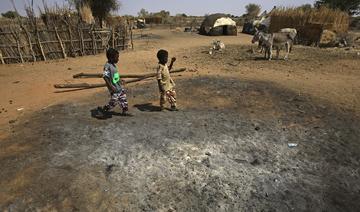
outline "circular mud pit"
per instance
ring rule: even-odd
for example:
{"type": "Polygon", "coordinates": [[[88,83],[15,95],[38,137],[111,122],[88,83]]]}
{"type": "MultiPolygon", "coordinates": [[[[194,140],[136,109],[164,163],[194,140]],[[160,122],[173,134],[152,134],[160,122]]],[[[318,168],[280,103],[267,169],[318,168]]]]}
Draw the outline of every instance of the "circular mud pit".
{"type": "Polygon", "coordinates": [[[29,210],[94,211],[354,211],[360,207],[359,163],[360,159],[360,121],[352,112],[335,109],[327,102],[298,94],[267,82],[242,81],[236,78],[210,77],[196,77],[189,79],[176,80],[180,112],[158,111],[158,99],[156,82],[130,88],[128,95],[133,117],[121,117],[116,111],[104,121],[90,117],[93,109],[107,102],[107,94],[103,91],[86,102],[57,105],[40,112],[27,121],[23,121],[17,126],[15,134],[1,143],[0,210],[19,211],[29,210]]]}

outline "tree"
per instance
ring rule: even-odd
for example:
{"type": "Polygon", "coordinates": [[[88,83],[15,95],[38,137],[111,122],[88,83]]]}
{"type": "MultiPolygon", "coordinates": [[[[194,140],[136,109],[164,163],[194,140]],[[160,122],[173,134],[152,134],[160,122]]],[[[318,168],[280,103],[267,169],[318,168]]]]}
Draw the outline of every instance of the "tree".
{"type": "Polygon", "coordinates": [[[6,12],[1,14],[3,17],[11,19],[14,19],[20,16],[16,11],[8,11],[6,12]]]}
{"type": "Polygon", "coordinates": [[[93,16],[99,20],[100,24],[101,28],[102,27],[102,23],[110,14],[110,12],[118,10],[120,8],[121,4],[118,0],[67,0],[70,6],[74,6],[80,12],[80,8],[84,5],[89,5],[91,9],[92,13],[93,16]]]}
{"type": "Polygon", "coordinates": [[[360,14],[360,0],[317,0],[315,3],[315,7],[320,8],[318,7],[325,6],[326,6],[333,9],[339,9],[346,12],[350,15],[360,14]]]}
{"type": "Polygon", "coordinates": [[[162,22],[163,24],[165,23],[169,23],[170,21],[170,13],[169,11],[161,10],[162,11],[152,14],[154,17],[161,17],[162,22]]]}
{"type": "Polygon", "coordinates": [[[102,22],[105,18],[109,16],[110,12],[115,11],[119,9],[121,4],[116,0],[86,0],[90,6],[93,14],[93,15],[99,20],[101,28],[102,26],[102,22]]]}
{"type": "Polygon", "coordinates": [[[148,16],[149,16],[149,12],[147,11],[143,8],[138,12],[138,16],[141,18],[144,18],[148,16]]]}
{"type": "Polygon", "coordinates": [[[78,11],[85,2],[85,0],[66,0],[67,3],[68,1],[68,3],[70,7],[70,8],[74,8],[78,11]]]}
{"type": "Polygon", "coordinates": [[[181,13],[183,14],[177,14],[185,18],[188,17],[185,13],[181,13]]]}
{"type": "Polygon", "coordinates": [[[245,7],[247,12],[247,16],[254,18],[258,16],[261,10],[261,6],[260,5],[249,3],[251,4],[246,5],[245,7]]]}
{"type": "Polygon", "coordinates": [[[169,17],[170,16],[170,12],[169,11],[161,10],[162,11],[153,14],[154,16],[161,17],[165,19],[169,17]]]}
{"type": "Polygon", "coordinates": [[[310,4],[304,4],[298,7],[304,11],[308,11],[312,9],[312,5],[310,4]]]}

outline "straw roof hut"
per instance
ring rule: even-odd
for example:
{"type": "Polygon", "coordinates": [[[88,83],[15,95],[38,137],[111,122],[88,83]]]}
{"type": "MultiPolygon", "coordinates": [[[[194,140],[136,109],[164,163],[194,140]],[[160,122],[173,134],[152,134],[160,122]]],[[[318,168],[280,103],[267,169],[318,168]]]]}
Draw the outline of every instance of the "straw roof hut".
{"type": "Polygon", "coordinates": [[[219,14],[213,14],[206,17],[202,24],[200,28],[200,34],[205,35],[213,36],[228,35],[237,35],[237,31],[236,22],[229,17],[227,15],[218,13],[219,14]]]}

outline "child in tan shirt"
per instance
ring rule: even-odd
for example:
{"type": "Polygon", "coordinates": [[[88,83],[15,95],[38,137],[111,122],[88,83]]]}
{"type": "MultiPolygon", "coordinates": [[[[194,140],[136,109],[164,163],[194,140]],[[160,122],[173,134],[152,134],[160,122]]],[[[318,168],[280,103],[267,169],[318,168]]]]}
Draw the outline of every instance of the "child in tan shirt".
{"type": "Polygon", "coordinates": [[[157,69],[157,78],[160,94],[160,109],[162,110],[164,109],[164,105],[166,102],[166,100],[170,103],[171,107],[171,111],[178,111],[176,104],[176,99],[175,84],[171,77],[169,72],[172,68],[173,65],[176,60],[174,56],[171,60],[169,67],[167,66],[168,58],[168,52],[162,49],[157,52],[157,57],[159,61],[159,65],[157,69]]]}

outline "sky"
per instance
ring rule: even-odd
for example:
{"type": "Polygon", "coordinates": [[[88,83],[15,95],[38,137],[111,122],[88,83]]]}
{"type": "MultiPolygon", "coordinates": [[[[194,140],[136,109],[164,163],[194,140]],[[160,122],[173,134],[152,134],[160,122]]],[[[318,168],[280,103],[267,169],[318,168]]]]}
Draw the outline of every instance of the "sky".
{"type": "MultiPolygon", "coordinates": [[[[157,12],[161,10],[170,11],[171,15],[175,15],[180,13],[184,13],[188,15],[196,15],[201,16],[206,14],[217,13],[217,12],[230,14],[239,16],[245,13],[245,5],[252,3],[261,5],[262,9],[268,11],[275,6],[283,6],[288,7],[297,6],[308,3],[313,4],[315,0],[120,0],[122,5],[117,14],[122,15],[136,15],[143,8],[150,12],[157,12]]],[[[3,13],[9,10],[13,10],[11,0],[0,0],[0,13],[3,13]]],[[[14,0],[17,8],[20,13],[24,16],[24,4],[32,0],[14,0]]],[[[57,4],[61,6],[65,4],[66,0],[45,0],[49,6],[57,4]]],[[[34,0],[34,7],[35,9],[42,5],[42,0],[34,0]]]]}

